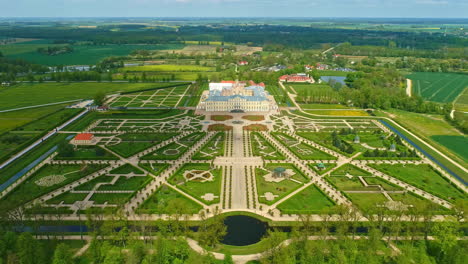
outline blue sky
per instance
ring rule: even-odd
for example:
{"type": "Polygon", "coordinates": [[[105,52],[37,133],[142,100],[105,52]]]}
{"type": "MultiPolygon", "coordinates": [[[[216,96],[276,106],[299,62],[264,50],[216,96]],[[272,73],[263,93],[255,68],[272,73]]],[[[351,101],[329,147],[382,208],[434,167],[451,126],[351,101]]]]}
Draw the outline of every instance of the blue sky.
{"type": "Polygon", "coordinates": [[[0,17],[122,17],[203,17],[433,17],[464,18],[468,17],[468,0],[463,0],[0,0],[0,17]]]}

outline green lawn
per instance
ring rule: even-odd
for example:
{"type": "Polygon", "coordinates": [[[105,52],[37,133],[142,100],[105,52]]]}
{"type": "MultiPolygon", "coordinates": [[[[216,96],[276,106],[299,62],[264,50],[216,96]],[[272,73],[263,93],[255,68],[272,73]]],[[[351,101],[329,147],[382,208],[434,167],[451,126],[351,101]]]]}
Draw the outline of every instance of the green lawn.
{"type": "Polygon", "coordinates": [[[145,201],[137,210],[137,213],[150,214],[173,214],[177,213],[182,214],[197,214],[203,207],[197,203],[191,200],[185,196],[165,185],[164,185],[159,189],[147,199],[145,201]]]}
{"type": "Polygon", "coordinates": [[[351,164],[345,164],[331,173],[331,175],[336,176],[343,176],[347,174],[351,174],[353,176],[371,176],[372,174],[355,166],[351,164]]]}
{"type": "Polygon", "coordinates": [[[12,207],[24,204],[38,197],[56,189],[66,185],[94,172],[105,167],[104,165],[45,165],[14,190],[2,199],[2,203],[6,204],[12,207]],[[49,183],[44,183],[47,179],[49,183]]]}
{"type": "Polygon", "coordinates": [[[436,135],[431,137],[431,139],[453,151],[453,152],[457,154],[464,159],[464,161],[468,163],[468,138],[465,136],[456,136],[440,135],[436,135]]]}
{"type": "Polygon", "coordinates": [[[112,181],[113,177],[112,176],[102,175],[93,179],[74,188],[74,190],[92,190],[95,186],[96,184],[101,183],[106,183],[112,181]]]}
{"type": "Polygon", "coordinates": [[[132,173],[139,174],[143,174],[145,173],[141,170],[132,165],[127,163],[127,164],[121,166],[110,171],[109,174],[128,174],[132,173]]]}
{"type": "Polygon", "coordinates": [[[107,202],[108,204],[117,205],[122,205],[126,203],[131,197],[134,194],[130,193],[95,193],[90,199],[90,200],[95,202],[95,204],[103,204],[107,202]]]}
{"type": "Polygon", "coordinates": [[[187,163],[174,173],[169,179],[169,183],[173,184],[173,185],[197,199],[209,205],[215,203],[219,202],[220,198],[221,186],[221,169],[212,168],[210,164],[206,163],[187,163]],[[209,172],[213,175],[213,181],[208,181],[202,182],[198,180],[185,180],[184,173],[191,170],[200,171],[200,172],[204,171],[209,172]],[[211,201],[207,201],[202,198],[204,194],[211,193],[218,197],[211,201]]]}
{"type": "MultiPolygon", "coordinates": [[[[271,173],[269,169],[266,170],[262,168],[255,168],[255,175],[259,202],[270,205],[277,201],[288,194],[295,190],[302,185],[292,180],[286,179],[278,183],[274,182],[269,182],[264,179],[264,175],[271,173]],[[274,200],[268,201],[265,197],[261,197],[268,192],[278,196],[273,199],[274,200]]],[[[270,165],[276,167],[275,163],[270,165]]],[[[305,178],[304,181],[305,183],[305,178]]]]}
{"type": "Polygon", "coordinates": [[[36,105],[80,99],[91,99],[98,92],[111,93],[115,93],[119,91],[125,92],[159,87],[169,85],[166,83],[33,83],[21,83],[5,89],[0,89],[0,110],[36,105]],[[17,99],[21,97],[21,101],[17,99]]]}
{"type": "MultiPolygon", "coordinates": [[[[380,115],[384,114],[390,117],[406,128],[408,130],[422,139],[452,159],[461,164],[467,163],[456,151],[454,151],[447,146],[436,141],[431,137],[436,136],[459,136],[464,135],[444,120],[444,117],[440,115],[430,115],[414,113],[399,110],[395,110],[387,110],[383,113],[375,112],[380,115]]],[[[465,180],[468,180],[468,175],[443,157],[428,147],[424,145],[402,130],[401,132],[407,136],[420,146],[423,149],[443,164],[465,180]]]]}
{"type": "Polygon", "coordinates": [[[10,112],[0,113],[0,133],[7,132],[5,131],[13,130],[19,127],[31,122],[42,118],[58,111],[64,108],[67,104],[58,104],[60,105],[47,106],[30,109],[19,110],[10,112]]]}
{"type": "Polygon", "coordinates": [[[89,194],[87,193],[73,193],[67,192],[62,194],[61,194],[51,199],[46,202],[48,204],[59,204],[63,202],[65,204],[73,204],[77,201],[83,201],[86,197],[89,194]]]}
{"type": "Polygon", "coordinates": [[[97,146],[77,146],[74,150],[71,156],[63,156],[59,151],[59,154],[54,158],[57,160],[84,160],[82,159],[89,160],[116,160],[119,158],[118,157],[100,147],[96,145],[97,146]]]}
{"type": "Polygon", "coordinates": [[[284,133],[277,132],[273,132],[272,135],[280,142],[284,145],[291,151],[300,158],[304,160],[333,160],[337,159],[337,158],[304,143],[300,143],[295,139],[289,136],[284,133]]]}
{"type": "Polygon", "coordinates": [[[348,193],[347,195],[355,205],[359,208],[364,211],[372,210],[388,201],[386,197],[383,194],[379,193],[348,193]]]}
{"type": "Polygon", "coordinates": [[[145,169],[151,173],[155,176],[157,176],[163,171],[169,167],[169,164],[161,164],[155,163],[151,164],[147,163],[140,163],[139,166],[144,169],[145,169]]]}
{"type": "Polygon", "coordinates": [[[285,158],[283,154],[282,154],[265,139],[262,134],[261,134],[257,132],[252,132],[250,135],[250,140],[252,147],[252,151],[254,156],[258,156],[262,157],[267,160],[284,160],[285,158]]]}
{"type": "Polygon", "coordinates": [[[146,176],[142,177],[138,176],[127,178],[124,176],[120,176],[119,178],[114,185],[101,185],[98,190],[132,190],[137,191],[141,189],[147,185],[147,184],[154,178],[150,176],[146,176]]]}
{"type": "Polygon", "coordinates": [[[151,160],[174,160],[178,158],[184,154],[188,149],[188,148],[192,146],[203,137],[207,133],[203,132],[194,132],[180,139],[179,142],[174,142],[167,145],[158,149],[154,152],[142,157],[142,159],[151,160]]]}
{"type": "Polygon", "coordinates": [[[320,190],[313,184],[295,195],[289,199],[278,205],[277,207],[282,213],[289,214],[317,214],[321,212],[325,209],[333,206],[334,202],[330,199],[320,190]]]}
{"type": "Polygon", "coordinates": [[[369,166],[402,180],[408,183],[449,201],[453,201],[456,199],[466,199],[466,196],[463,192],[456,188],[434,170],[431,166],[424,164],[420,165],[406,164],[403,165],[373,164],[369,166]]]}
{"type": "Polygon", "coordinates": [[[179,134],[177,133],[148,133],[146,134],[130,133],[119,135],[115,137],[121,140],[118,144],[114,145],[110,144],[105,146],[109,149],[124,157],[129,157],[138,153],[150,147],[158,144],[163,141],[167,140],[179,134]]]}
{"type": "MultiPolygon", "coordinates": [[[[63,123],[82,110],[83,109],[66,109],[61,106],[58,108],[53,106],[54,112],[43,111],[39,110],[42,114],[46,113],[44,116],[37,117],[33,120],[26,118],[22,118],[23,115],[29,114],[30,110],[25,113],[21,113],[24,111],[18,111],[3,113],[6,118],[5,122],[6,124],[1,124],[0,127],[4,125],[4,128],[10,128],[15,124],[20,124],[26,120],[29,120],[30,122],[21,126],[14,127],[14,130],[11,130],[0,135],[0,159],[5,159],[15,152],[19,152],[20,150],[38,139],[50,130],[63,123]],[[18,122],[14,120],[17,118],[18,122]]],[[[36,115],[31,112],[33,119],[36,115]]]]}
{"type": "Polygon", "coordinates": [[[307,165],[320,175],[322,175],[326,173],[337,166],[336,164],[332,163],[325,163],[325,169],[320,169],[317,167],[318,163],[311,163],[307,165]]]}
{"type": "Polygon", "coordinates": [[[192,159],[197,160],[210,160],[216,158],[214,157],[222,156],[224,155],[225,145],[225,133],[223,132],[219,132],[214,136],[202,147],[200,151],[196,152],[192,159]]]}

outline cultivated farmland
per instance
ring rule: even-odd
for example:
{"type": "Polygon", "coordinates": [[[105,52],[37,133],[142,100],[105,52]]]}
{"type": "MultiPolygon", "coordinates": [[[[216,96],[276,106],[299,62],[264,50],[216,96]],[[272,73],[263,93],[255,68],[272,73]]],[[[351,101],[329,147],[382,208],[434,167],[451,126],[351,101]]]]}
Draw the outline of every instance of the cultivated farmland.
{"type": "Polygon", "coordinates": [[[419,95],[428,100],[432,101],[445,103],[454,101],[457,97],[468,85],[468,75],[464,74],[448,73],[441,73],[423,72],[418,73],[414,73],[408,76],[407,77],[413,81],[413,93],[419,95]]]}
{"type": "Polygon", "coordinates": [[[55,56],[51,56],[39,53],[37,49],[64,45],[60,44],[14,44],[12,45],[5,45],[0,47],[0,51],[9,57],[24,59],[31,62],[50,66],[61,65],[86,65],[95,64],[107,57],[114,56],[125,56],[136,50],[154,50],[177,49],[184,47],[180,44],[162,45],[76,45],[72,46],[74,52],[61,54],[55,56]]]}

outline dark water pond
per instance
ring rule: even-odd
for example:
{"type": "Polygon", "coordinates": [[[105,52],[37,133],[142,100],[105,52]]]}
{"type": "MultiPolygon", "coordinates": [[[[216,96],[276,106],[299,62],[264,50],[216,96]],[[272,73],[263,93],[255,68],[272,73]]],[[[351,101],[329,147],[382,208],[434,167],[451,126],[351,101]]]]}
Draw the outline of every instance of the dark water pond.
{"type": "Polygon", "coordinates": [[[227,227],[227,234],[224,238],[222,242],[223,244],[237,246],[243,246],[258,243],[266,233],[268,227],[266,223],[252,217],[240,215],[235,216],[227,216],[224,222],[227,227]]]}

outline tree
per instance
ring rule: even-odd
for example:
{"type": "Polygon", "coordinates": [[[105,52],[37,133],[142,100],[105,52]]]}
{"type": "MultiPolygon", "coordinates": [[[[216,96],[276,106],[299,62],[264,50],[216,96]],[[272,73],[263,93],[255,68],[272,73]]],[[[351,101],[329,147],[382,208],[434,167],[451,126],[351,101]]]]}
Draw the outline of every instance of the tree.
{"type": "Polygon", "coordinates": [[[459,224],[454,217],[447,217],[444,221],[435,223],[432,229],[435,237],[435,241],[439,249],[438,255],[438,259],[441,260],[451,249],[457,245],[457,238],[459,235],[459,224]]]}
{"type": "Polygon", "coordinates": [[[35,262],[35,258],[36,250],[38,249],[37,244],[31,233],[26,232],[21,234],[18,238],[16,245],[16,249],[19,259],[19,263],[22,264],[34,264],[35,262]]]}
{"type": "Polygon", "coordinates": [[[59,144],[58,149],[59,156],[64,157],[72,157],[74,154],[74,150],[73,146],[66,141],[63,141],[59,144]]]}
{"type": "Polygon", "coordinates": [[[224,264],[234,264],[234,262],[231,254],[227,253],[226,255],[225,253],[225,257],[223,263],[224,264]]]}
{"type": "Polygon", "coordinates": [[[105,94],[102,92],[97,92],[94,96],[94,103],[99,106],[102,106],[104,104],[105,100],[105,94]]]}
{"type": "Polygon", "coordinates": [[[63,243],[60,243],[56,248],[54,253],[53,262],[51,263],[56,264],[67,264],[72,263],[72,256],[70,253],[70,247],[67,245],[63,243]]]}

